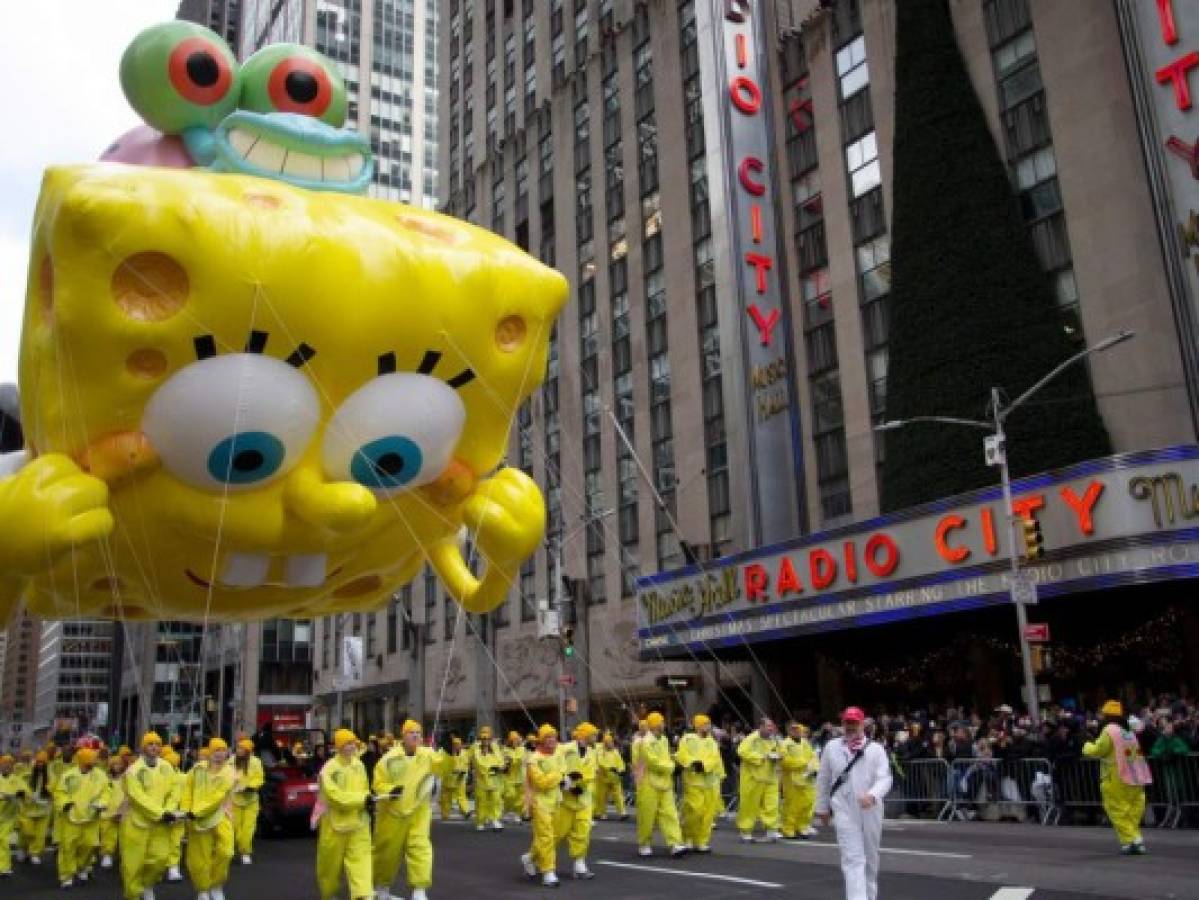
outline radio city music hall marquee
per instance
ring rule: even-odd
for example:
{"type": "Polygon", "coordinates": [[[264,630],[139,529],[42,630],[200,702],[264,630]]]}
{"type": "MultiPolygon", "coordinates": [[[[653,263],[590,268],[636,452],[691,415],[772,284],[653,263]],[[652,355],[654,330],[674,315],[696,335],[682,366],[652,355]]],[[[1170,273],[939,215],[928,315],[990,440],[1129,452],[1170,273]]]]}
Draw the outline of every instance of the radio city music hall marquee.
{"type": "MultiPolygon", "coordinates": [[[[639,580],[637,598],[641,652],[651,655],[701,646],[720,647],[810,632],[848,628],[1008,602],[1010,540],[998,487],[956,497],[820,535],[639,580]]],[[[1014,483],[1015,513],[1039,521],[1045,538],[1046,557],[1026,569],[1042,599],[1133,582],[1199,577],[1199,446],[1191,445],[1095,460],[1014,483]]]]}

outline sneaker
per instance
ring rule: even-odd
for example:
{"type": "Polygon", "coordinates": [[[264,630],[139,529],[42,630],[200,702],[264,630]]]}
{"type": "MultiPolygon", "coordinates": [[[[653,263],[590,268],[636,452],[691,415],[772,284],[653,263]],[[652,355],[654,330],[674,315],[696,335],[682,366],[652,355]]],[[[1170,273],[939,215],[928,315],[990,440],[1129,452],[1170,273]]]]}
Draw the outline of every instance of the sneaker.
{"type": "Polygon", "coordinates": [[[155,900],[155,896],[153,888],[144,888],[142,896],[142,900],[155,900]]]}
{"type": "Polygon", "coordinates": [[[773,843],[779,841],[782,835],[776,830],[771,830],[766,833],[765,837],[765,841],[773,843]]]}
{"type": "Polygon", "coordinates": [[[486,826],[481,823],[476,826],[476,831],[478,832],[482,832],[486,830],[486,826]]]}
{"type": "Polygon", "coordinates": [[[740,842],[744,844],[749,844],[754,842],[753,834],[746,834],[742,833],[740,836],[740,842]]]}
{"type": "Polygon", "coordinates": [[[504,826],[501,821],[497,819],[492,824],[492,830],[495,832],[500,832],[504,830],[504,826]]]}
{"type": "Polygon", "coordinates": [[[1130,844],[1122,846],[1120,851],[1122,855],[1130,856],[1135,854],[1134,845],[1130,844]]]}
{"type": "Polygon", "coordinates": [[[427,896],[424,889],[420,888],[414,888],[412,894],[412,900],[427,900],[427,896]]]}
{"type": "Polygon", "coordinates": [[[386,887],[377,887],[375,890],[375,900],[391,900],[390,888],[386,887]]]}
{"type": "Polygon", "coordinates": [[[209,892],[204,891],[197,894],[197,900],[211,900],[211,896],[209,892]]]}
{"type": "Polygon", "coordinates": [[[241,864],[244,866],[248,866],[252,864],[252,857],[247,854],[242,854],[240,860],[241,864]]]}
{"type": "Polygon", "coordinates": [[[72,889],[73,885],[73,879],[68,879],[68,880],[61,882],[60,889],[63,890],[68,890],[72,889]]]}
{"type": "Polygon", "coordinates": [[[705,844],[697,847],[694,851],[700,854],[710,854],[712,851],[710,845],[705,844]]]}
{"type": "Polygon", "coordinates": [[[182,882],[183,877],[178,866],[172,866],[168,869],[166,881],[173,883],[182,882]]]}
{"type": "Polygon", "coordinates": [[[620,821],[625,821],[629,818],[629,814],[628,813],[624,813],[620,815],[620,821]]]}
{"type": "Polygon", "coordinates": [[[819,832],[813,826],[809,825],[800,832],[800,837],[804,839],[809,839],[818,836],[819,832]]]}
{"type": "Polygon", "coordinates": [[[670,857],[673,859],[681,858],[687,854],[689,848],[682,845],[675,845],[670,852],[670,857]]]}
{"type": "Polygon", "coordinates": [[[1132,846],[1132,850],[1135,855],[1147,855],[1147,850],[1145,844],[1141,841],[1137,841],[1132,846]]]}
{"type": "Polygon", "coordinates": [[[653,853],[652,847],[648,846],[640,846],[638,849],[638,856],[643,857],[651,857],[653,853]]]}
{"type": "Polygon", "coordinates": [[[41,860],[40,856],[34,855],[30,855],[29,860],[30,864],[35,865],[41,865],[41,860]]]}
{"type": "Polygon", "coordinates": [[[85,869],[76,873],[76,878],[80,883],[85,883],[89,880],[90,874],[90,870],[85,869]]]}
{"type": "Polygon", "coordinates": [[[607,813],[605,812],[598,817],[599,820],[607,821],[609,817],[607,813]]]}
{"type": "Polygon", "coordinates": [[[531,878],[535,878],[537,874],[537,870],[532,860],[531,854],[525,853],[520,858],[521,863],[527,877],[531,878]]]}
{"type": "Polygon", "coordinates": [[[104,855],[100,861],[100,865],[101,869],[111,869],[113,866],[113,858],[109,855],[104,855]]]}
{"type": "Polygon", "coordinates": [[[225,896],[223,892],[223,886],[219,886],[211,889],[210,894],[211,900],[225,900],[225,896]]]}
{"type": "Polygon", "coordinates": [[[573,877],[578,880],[590,880],[595,878],[595,873],[589,870],[584,859],[576,859],[574,862],[573,877]]]}
{"type": "Polygon", "coordinates": [[[557,888],[561,885],[555,872],[546,872],[542,877],[541,885],[547,887],[557,888]]]}

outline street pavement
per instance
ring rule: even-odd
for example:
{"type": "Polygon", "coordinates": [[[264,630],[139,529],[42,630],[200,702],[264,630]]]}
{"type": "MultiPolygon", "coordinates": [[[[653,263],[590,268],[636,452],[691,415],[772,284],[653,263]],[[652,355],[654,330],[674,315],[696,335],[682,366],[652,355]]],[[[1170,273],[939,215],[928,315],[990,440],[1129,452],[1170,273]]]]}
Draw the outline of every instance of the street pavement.
{"type": "MultiPolygon", "coordinates": [[[[1112,831],[1102,828],[973,823],[889,822],[884,835],[880,900],[1189,900],[1199,897],[1199,831],[1147,831],[1148,856],[1120,857],[1112,831]]],[[[652,859],[636,857],[631,822],[598,822],[593,833],[591,864],[597,876],[592,882],[570,880],[570,863],[562,847],[559,863],[562,888],[553,892],[525,879],[517,858],[530,842],[528,826],[508,826],[503,833],[477,833],[472,822],[433,822],[435,865],[432,897],[495,900],[553,895],[557,900],[635,899],[719,900],[723,898],[800,896],[807,900],[841,900],[844,896],[836,849],[829,829],[810,842],[741,845],[730,823],[722,823],[714,838],[714,855],[670,860],[660,847],[652,859]]],[[[226,898],[315,900],[314,864],[315,842],[311,835],[289,838],[259,838],[254,864],[249,868],[233,865],[226,898]]],[[[60,898],[50,855],[39,870],[19,865],[16,877],[0,881],[0,898],[60,898]]],[[[74,897],[118,898],[121,894],[116,872],[105,872],[93,883],[73,889],[74,897]]],[[[186,900],[196,894],[187,883],[159,886],[156,900],[186,900]]],[[[402,875],[392,893],[404,897],[408,892],[402,875]]]]}

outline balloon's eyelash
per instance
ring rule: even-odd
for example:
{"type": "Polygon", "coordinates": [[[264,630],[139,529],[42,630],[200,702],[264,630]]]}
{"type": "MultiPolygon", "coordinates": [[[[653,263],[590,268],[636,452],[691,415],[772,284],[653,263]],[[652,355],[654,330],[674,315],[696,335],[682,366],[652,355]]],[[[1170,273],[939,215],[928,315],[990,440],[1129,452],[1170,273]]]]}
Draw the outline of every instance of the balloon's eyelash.
{"type": "MultiPolygon", "coordinates": [[[[193,343],[197,359],[202,360],[217,356],[218,350],[214,336],[210,334],[204,334],[194,338],[193,343]]],[[[284,361],[295,368],[301,368],[316,355],[317,350],[302,341],[297,348],[284,361]]],[[[267,332],[256,330],[251,330],[244,347],[244,353],[263,354],[270,336],[267,332]]]]}
{"type": "MultiPolygon", "coordinates": [[[[417,369],[418,374],[431,375],[443,356],[439,350],[426,350],[417,369]]],[[[396,356],[394,352],[389,352],[378,356],[378,375],[389,374],[396,371],[396,356]]],[[[457,389],[467,384],[475,378],[475,373],[468,367],[451,378],[446,383],[452,388],[457,389]]]]}

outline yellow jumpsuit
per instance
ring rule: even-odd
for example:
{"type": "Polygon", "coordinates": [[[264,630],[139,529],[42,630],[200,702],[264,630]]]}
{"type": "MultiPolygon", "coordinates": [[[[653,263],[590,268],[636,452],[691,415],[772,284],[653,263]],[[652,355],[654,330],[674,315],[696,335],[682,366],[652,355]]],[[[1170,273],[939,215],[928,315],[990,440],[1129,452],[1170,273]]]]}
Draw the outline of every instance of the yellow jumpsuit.
{"type": "Polygon", "coordinates": [[[505,748],[504,752],[507,769],[504,778],[505,787],[504,792],[504,812],[520,817],[523,813],[524,807],[524,767],[527,752],[523,746],[505,748]]]}
{"type": "Polygon", "coordinates": [[[14,775],[0,774],[0,874],[12,873],[12,864],[10,838],[17,826],[20,804],[16,796],[24,787],[24,782],[14,775]]]}
{"type": "MultiPolygon", "coordinates": [[[[57,786],[62,774],[67,767],[60,754],[55,756],[47,763],[47,770],[49,778],[49,786],[52,796],[57,789],[57,786]]],[[[61,846],[62,840],[61,817],[52,809],[50,826],[53,846],[61,846]]]]}
{"type": "Polygon", "coordinates": [[[171,839],[171,826],[161,820],[165,812],[176,812],[178,808],[177,771],[162,758],[153,766],[148,765],[145,758],[138,758],[128,769],[123,779],[127,808],[121,820],[119,840],[121,853],[120,867],[126,900],[138,900],[145,889],[154,887],[161,879],[168,865],[171,839]]]}
{"type": "Polygon", "coordinates": [[[441,784],[439,800],[442,820],[448,820],[453,806],[456,804],[464,818],[471,811],[467,793],[467,774],[470,768],[470,761],[466,752],[442,753],[439,775],[441,784]]]}
{"type": "Polygon", "coordinates": [[[771,755],[779,755],[781,750],[780,742],[771,738],[764,738],[759,731],[754,731],[743,739],[737,750],[741,762],[739,782],[740,795],[737,822],[737,827],[743,836],[752,836],[756,823],[759,819],[769,834],[778,830],[780,765],[778,759],[771,759],[771,755]]]}
{"type": "Polygon", "coordinates": [[[365,768],[358,758],[346,762],[338,755],[330,759],[322,769],[319,778],[320,798],[327,808],[320,821],[318,836],[316,875],[322,900],[329,900],[338,895],[343,868],[348,883],[350,900],[370,897],[373,888],[370,821],[366,809],[370,788],[365,768]]]}
{"type": "Polygon", "coordinates": [[[721,807],[721,785],[725,777],[723,761],[716,740],[709,735],[703,736],[690,731],[681,738],[675,759],[683,771],[682,831],[685,844],[691,848],[708,848],[716,817],[721,807]]]}
{"type": "Polygon", "coordinates": [[[395,788],[401,788],[398,798],[379,801],[376,808],[373,859],[373,878],[377,889],[390,887],[398,874],[401,863],[405,866],[407,881],[412,889],[428,889],[432,883],[433,851],[430,836],[432,811],[431,804],[431,782],[437,760],[435,752],[426,747],[418,747],[410,757],[403,746],[396,746],[381,758],[374,769],[373,791],[378,796],[390,795],[395,788]]]}
{"type": "Polygon", "coordinates": [[[639,758],[644,765],[645,773],[637,787],[637,842],[640,847],[650,847],[655,826],[659,829],[665,842],[672,848],[683,845],[673,784],[673,775],[676,765],[672,757],[668,738],[650,733],[641,739],[638,745],[639,758]]]}
{"type": "Polygon", "coordinates": [[[229,761],[216,770],[210,763],[199,763],[187,774],[181,801],[181,810],[192,814],[193,818],[187,822],[186,864],[191,881],[198,892],[207,892],[225,884],[234,850],[234,841],[232,817],[232,797],[237,777],[229,761]]]}
{"type": "Polygon", "coordinates": [[[34,779],[38,770],[31,770],[24,776],[22,788],[26,793],[21,805],[19,824],[19,846],[27,855],[40,857],[44,852],[51,819],[53,798],[49,787],[48,774],[44,775],[40,790],[35,794],[33,787],[34,779]]]}
{"type": "Polygon", "coordinates": [[[506,763],[501,747],[492,740],[488,750],[484,750],[482,741],[471,746],[469,753],[469,763],[473,770],[474,778],[475,812],[476,821],[480,827],[500,822],[502,807],[502,795],[504,787],[504,770],[506,763]]]}
{"type": "Polygon", "coordinates": [[[620,749],[610,748],[597,748],[597,774],[594,803],[594,816],[599,817],[606,816],[609,795],[613,798],[617,813],[623,818],[626,814],[626,810],[622,775],[626,768],[620,749]]]}
{"type": "MultiPolygon", "coordinates": [[[[1120,843],[1125,848],[1143,844],[1140,826],[1146,805],[1145,788],[1139,785],[1130,785],[1121,780],[1116,755],[1117,749],[1107,726],[1096,741],[1086,743],[1083,748],[1083,756],[1100,759],[1100,790],[1104,809],[1111,822],[1120,843]]],[[[1136,737],[1129,735],[1131,742],[1135,743],[1136,737]]]]}
{"type": "Polygon", "coordinates": [[[100,767],[94,767],[85,773],[75,766],[71,766],[61,774],[54,797],[55,810],[61,821],[62,842],[58,850],[57,865],[60,882],[65,883],[91,868],[100,844],[100,814],[107,805],[110,788],[108,777],[100,767]]]}
{"type": "Polygon", "coordinates": [[[233,822],[235,846],[235,853],[242,855],[253,855],[253,841],[259,813],[260,801],[259,789],[263,786],[265,778],[262,763],[257,757],[251,754],[244,770],[238,766],[236,759],[230,763],[236,773],[237,781],[233,797],[233,822]]]}
{"type": "Polygon", "coordinates": [[[788,737],[782,743],[782,797],[781,832],[784,837],[795,838],[811,825],[816,799],[816,780],[819,770],[819,758],[808,740],[804,738],[798,740],[788,737]]]}
{"type": "Polygon", "coordinates": [[[597,770],[597,754],[594,747],[586,748],[572,742],[558,745],[556,752],[560,756],[565,774],[576,776],[572,788],[561,791],[561,800],[555,815],[555,844],[565,839],[571,860],[585,860],[588,851],[592,826],[594,801],[593,794],[597,770]]]}
{"type": "MultiPolygon", "coordinates": [[[[167,862],[169,868],[179,867],[183,857],[183,843],[186,832],[186,823],[181,820],[172,824],[169,829],[170,836],[167,862]]],[[[171,808],[181,809],[181,803],[188,777],[188,774],[176,769],[175,782],[171,808]]]]}
{"type": "Polygon", "coordinates": [[[529,853],[538,872],[544,874],[554,872],[556,859],[555,846],[555,828],[557,812],[562,799],[561,784],[565,773],[563,757],[556,752],[548,755],[539,750],[529,753],[526,760],[526,793],[528,810],[532,821],[532,841],[529,853]]]}
{"type": "Polygon", "coordinates": [[[112,858],[117,854],[120,823],[125,801],[123,774],[110,774],[110,792],[107,806],[101,817],[100,831],[101,855],[112,858]]]}

